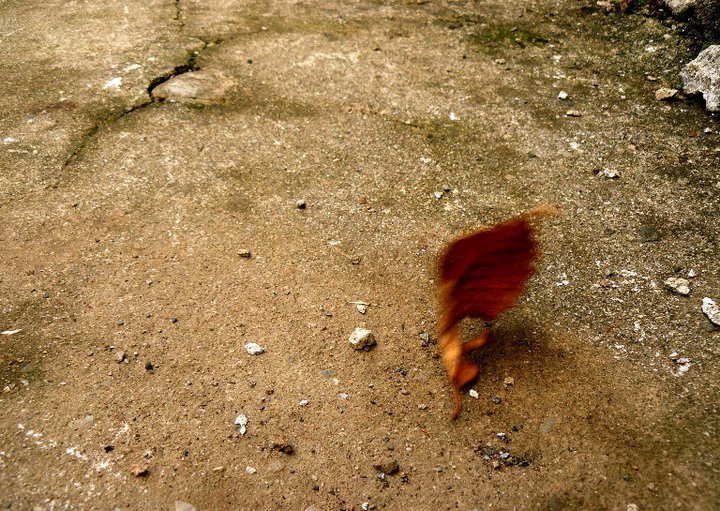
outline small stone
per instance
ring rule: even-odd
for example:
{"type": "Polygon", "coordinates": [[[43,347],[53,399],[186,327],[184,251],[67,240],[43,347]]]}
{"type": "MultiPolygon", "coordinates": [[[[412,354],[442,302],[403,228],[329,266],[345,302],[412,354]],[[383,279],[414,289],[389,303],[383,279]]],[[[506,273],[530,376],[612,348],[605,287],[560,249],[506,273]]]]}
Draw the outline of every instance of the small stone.
{"type": "Polygon", "coordinates": [[[152,98],[156,101],[169,101],[196,104],[209,104],[222,102],[226,94],[234,85],[234,81],[218,72],[200,71],[194,71],[178,75],[160,84],[151,91],[152,98]]]}
{"type": "Polygon", "coordinates": [[[249,474],[255,474],[257,471],[254,467],[250,466],[246,466],[245,471],[249,474]]]}
{"type": "Polygon", "coordinates": [[[392,475],[398,472],[400,468],[398,462],[393,460],[385,463],[381,463],[373,465],[374,468],[380,472],[386,475],[392,475]]]}
{"type": "Polygon", "coordinates": [[[720,309],[714,300],[708,297],[704,297],[702,303],[701,310],[708,318],[714,325],[720,326],[720,309]]]}
{"type": "Polygon", "coordinates": [[[242,249],[238,250],[238,255],[242,258],[251,258],[252,255],[250,250],[246,249],[242,249]]]}
{"type": "Polygon", "coordinates": [[[562,100],[566,100],[569,98],[569,94],[566,91],[562,90],[558,93],[558,99],[562,100]]]}
{"type": "Polygon", "coordinates": [[[637,505],[633,503],[629,503],[628,505],[627,503],[626,511],[639,511],[639,509],[637,505]]]}
{"type": "Polygon", "coordinates": [[[687,274],[687,277],[690,278],[695,278],[698,274],[696,270],[692,269],[690,269],[687,274]]]}
{"type": "Polygon", "coordinates": [[[472,398],[477,399],[479,398],[479,393],[474,389],[470,389],[468,393],[472,398]]]}
{"type": "Polygon", "coordinates": [[[674,361],[678,359],[679,358],[679,354],[676,352],[672,352],[668,357],[669,359],[674,361]]]}
{"type": "Polygon", "coordinates": [[[116,355],[115,354],[115,359],[117,363],[123,363],[126,359],[127,356],[125,352],[123,351],[118,351],[116,355]]]}
{"type": "Polygon", "coordinates": [[[660,88],[656,90],[655,95],[656,100],[661,101],[667,101],[676,97],[679,91],[677,89],[665,88],[660,88]]]}
{"type": "Polygon", "coordinates": [[[192,505],[191,504],[179,501],[175,501],[175,511],[196,511],[196,508],[192,505]]]}
{"type": "Polygon", "coordinates": [[[620,178],[620,174],[618,171],[606,168],[602,169],[598,172],[599,177],[600,176],[609,179],[618,179],[620,178]]]}
{"type": "Polygon", "coordinates": [[[511,386],[515,384],[515,381],[513,377],[506,377],[503,382],[504,385],[507,386],[511,386]]]}
{"type": "Polygon", "coordinates": [[[136,477],[145,477],[149,475],[149,470],[148,466],[144,465],[135,465],[132,470],[131,473],[136,477]]]}
{"type": "Polygon", "coordinates": [[[423,403],[419,403],[421,404],[418,404],[418,409],[421,410],[426,410],[428,408],[427,404],[423,403]]]}
{"type": "Polygon", "coordinates": [[[245,344],[245,348],[248,354],[253,355],[258,355],[264,353],[264,348],[258,344],[254,342],[249,342],[245,344]]]}
{"type": "Polygon", "coordinates": [[[565,115],[569,117],[582,117],[582,113],[576,110],[568,110],[565,115]]]}
{"type": "Polygon", "coordinates": [[[169,319],[172,324],[176,324],[178,322],[178,318],[174,317],[169,319]]]}
{"type": "Polygon", "coordinates": [[[501,440],[506,443],[509,443],[510,440],[509,439],[506,434],[507,433],[502,432],[496,433],[496,435],[500,440],[501,440]]]}
{"type": "Polygon", "coordinates": [[[307,205],[306,201],[303,199],[301,199],[297,201],[295,205],[297,209],[303,210],[306,209],[307,205]]]}
{"type": "Polygon", "coordinates": [[[443,197],[443,192],[437,191],[436,191],[433,193],[435,198],[439,200],[440,199],[443,197]]]}
{"type": "Polygon", "coordinates": [[[361,350],[370,351],[376,344],[376,339],[371,331],[363,328],[357,327],[349,337],[349,341],[355,350],[361,350]]]}
{"type": "Polygon", "coordinates": [[[236,417],[234,424],[238,426],[238,428],[240,435],[244,436],[245,435],[247,431],[248,419],[246,415],[242,414],[241,414],[236,417]]]}
{"type": "Polygon", "coordinates": [[[309,400],[305,399],[303,399],[299,401],[299,406],[303,406],[304,407],[309,405],[309,400]]]}
{"type": "Polygon", "coordinates": [[[89,356],[93,356],[94,354],[94,350],[91,348],[90,348],[86,351],[86,355],[89,356]]]}
{"type": "Polygon", "coordinates": [[[502,65],[506,64],[506,60],[501,58],[495,59],[495,64],[502,65]]]}
{"type": "Polygon", "coordinates": [[[501,403],[501,399],[500,397],[496,395],[497,396],[493,396],[492,401],[495,404],[499,404],[501,403]]]}
{"type": "Polygon", "coordinates": [[[400,393],[400,394],[404,395],[408,395],[411,393],[405,388],[401,388],[400,393]]]}
{"type": "Polygon", "coordinates": [[[349,398],[349,394],[343,392],[343,393],[338,394],[338,396],[340,399],[347,400],[349,398]]]}
{"type": "Polygon", "coordinates": [[[366,314],[367,310],[367,306],[364,304],[356,304],[356,308],[360,314],[366,314]]]}
{"type": "Polygon", "coordinates": [[[670,277],[664,281],[665,286],[673,292],[681,295],[686,296],[690,294],[689,281],[682,278],[670,277]]]}
{"type": "Polygon", "coordinates": [[[145,364],[145,368],[147,371],[151,371],[154,370],[154,366],[152,362],[151,361],[147,361],[145,364]]]}

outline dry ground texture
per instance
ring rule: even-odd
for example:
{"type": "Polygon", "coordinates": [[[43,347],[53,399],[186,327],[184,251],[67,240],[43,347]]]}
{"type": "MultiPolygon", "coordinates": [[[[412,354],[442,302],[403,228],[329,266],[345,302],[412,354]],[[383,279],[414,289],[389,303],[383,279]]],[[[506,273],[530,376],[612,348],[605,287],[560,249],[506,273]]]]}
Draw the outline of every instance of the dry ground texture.
{"type": "Polygon", "coordinates": [[[720,301],[719,247],[720,125],[697,100],[656,101],[656,88],[679,85],[676,72],[691,57],[680,22],[647,16],[608,14],[593,1],[412,1],[1,0],[0,331],[22,330],[0,338],[0,501],[6,509],[173,510],[179,500],[202,510],[294,509],[627,510],[711,510],[720,507],[719,453],[720,333],[699,309],[704,296],[720,301]],[[495,343],[477,355],[482,372],[458,422],[451,423],[451,390],[433,343],[436,320],[435,261],[441,246],[459,233],[506,219],[543,202],[560,206],[565,214],[540,225],[542,258],[522,302],[493,325],[495,343]],[[159,101],[173,74],[200,84],[197,99],[159,101]],[[379,345],[371,352],[353,351],[346,339],[357,325],[373,329],[379,345]],[[689,297],[670,292],[663,284],[668,277],[685,277],[692,270],[689,297]],[[375,466],[395,461],[400,470],[384,477],[375,466]],[[250,420],[244,437],[233,423],[241,412],[250,420]],[[266,352],[252,357],[243,347],[252,340],[266,352]],[[356,300],[369,304],[364,315],[356,309],[356,300]]]}

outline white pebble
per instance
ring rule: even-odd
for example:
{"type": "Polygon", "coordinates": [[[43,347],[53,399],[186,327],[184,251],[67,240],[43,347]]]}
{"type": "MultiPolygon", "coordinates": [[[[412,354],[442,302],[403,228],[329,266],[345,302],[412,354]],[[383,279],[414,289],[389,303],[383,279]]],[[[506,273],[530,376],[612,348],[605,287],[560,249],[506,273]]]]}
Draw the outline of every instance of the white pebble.
{"type": "Polygon", "coordinates": [[[567,92],[563,90],[561,90],[558,95],[558,99],[563,100],[564,100],[568,99],[569,96],[567,92]]]}
{"type": "Polygon", "coordinates": [[[236,417],[235,422],[233,423],[239,427],[239,432],[241,435],[245,435],[247,431],[247,429],[248,419],[246,415],[242,414],[241,414],[236,417]]]}
{"type": "Polygon", "coordinates": [[[701,309],[703,313],[707,316],[710,321],[716,325],[720,326],[720,308],[713,299],[706,297],[703,300],[701,309]]]}
{"type": "Polygon", "coordinates": [[[257,472],[257,471],[254,467],[248,466],[247,465],[245,470],[247,474],[253,474],[257,472]]]}
{"type": "Polygon", "coordinates": [[[479,397],[479,393],[474,389],[470,389],[468,393],[469,393],[470,396],[476,399],[480,398],[479,397]]]}
{"type": "Polygon", "coordinates": [[[265,349],[258,344],[254,342],[249,342],[245,344],[245,348],[249,355],[258,355],[263,353],[265,349]]]}

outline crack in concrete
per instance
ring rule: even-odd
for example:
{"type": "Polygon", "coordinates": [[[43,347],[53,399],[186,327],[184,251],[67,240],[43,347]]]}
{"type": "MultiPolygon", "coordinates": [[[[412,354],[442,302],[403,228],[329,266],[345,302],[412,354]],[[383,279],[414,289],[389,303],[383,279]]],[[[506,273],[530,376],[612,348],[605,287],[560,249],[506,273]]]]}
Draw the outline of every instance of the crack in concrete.
{"type": "MultiPolygon", "coordinates": [[[[200,70],[197,60],[203,50],[207,48],[209,43],[203,40],[203,47],[199,50],[189,54],[186,62],[159,76],[152,79],[146,88],[148,99],[138,104],[126,109],[119,113],[115,113],[111,112],[102,118],[94,125],[85,131],[78,142],[65,160],[62,166],[62,170],[65,170],[77,161],[87,147],[97,135],[100,131],[100,129],[116,122],[136,111],[143,109],[159,101],[154,98],[152,93],[155,88],[175,77],[186,73],[200,70]]],[[[180,4],[178,0],[175,5],[180,4]]]]}

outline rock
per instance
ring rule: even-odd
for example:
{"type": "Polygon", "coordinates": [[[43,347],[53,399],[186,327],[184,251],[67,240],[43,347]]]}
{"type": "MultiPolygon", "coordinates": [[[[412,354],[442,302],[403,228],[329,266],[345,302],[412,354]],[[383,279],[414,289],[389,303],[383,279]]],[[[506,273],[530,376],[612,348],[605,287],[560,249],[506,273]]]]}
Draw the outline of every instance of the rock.
{"type": "MultiPolygon", "coordinates": [[[[679,17],[685,15],[691,8],[695,7],[697,0],[665,0],[664,2],[670,10],[674,16],[679,17]]],[[[627,510],[630,511],[630,509],[627,510]]]]}
{"type": "Polygon", "coordinates": [[[437,191],[436,191],[433,193],[435,198],[439,200],[440,199],[443,197],[443,192],[437,191]]]}
{"type": "Polygon", "coordinates": [[[474,389],[470,389],[468,393],[472,398],[477,399],[479,398],[479,393],[474,389]]]}
{"type": "Polygon", "coordinates": [[[367,305],[363,304],[356,304],[356,308],[360,314],[365,314],[367,311],[367,305]]]}
{"type": "Polygon", "coordinates": [[[419,335],[421,339],[421,347],[426,348],[431,344],[431,340],[430,335],[426,332],[421,332],[419,335]]]}
{"type": "Polygon", "coordinates": [[[569,117],[581,117],[582,115],[582,113],[576,110],[568,110],[565,115],[569,117]]]}
{"type": "Polygon", "coordinates": [[[667,288],[676,293],[685,296],[689,295],[690,291],[689,285],[689,281],[682,278],[671,277],[666,279],[664,283],[667,288]]]}
{"type": "Polygon", "coordinates": [[[196,508],[192,505],[191,504],[179,501],[175,501],[175,511],[196,511],[196,508]]]}
{"type": "Polygon", "coordinates": [[[677,89],[667,88],[660,88],[656,90],[655,95],[656,100],[661,101],[667,101],[676,97],[679,91],[677,89]]]}
{"type": "Polygon", "coordinates": [[[687,64],[681,72],[681,77],[683,81],[683,89],[686,93],[691,94],[701,93],[705,100],[707,110],[714,112],[720,110],[720,45],[712,45],[701,52],[694,60],[687,64]]]}
{"type": "Polygon", "coordinates": [[[264,352],[264,348],[258,344],[254,342],[249,342],[245,344],[245,348],[248,354],[253,355],[258,355],[263,353],[264,352]]]}
{"type": "Polygon", "coordinates": [[[338,394],[338,396],[340,399],[347,400],[349,396],[349,394],[343,392],[343,393],[338,394]]]}
{"type": "Polygon", "coordinates": [[[246,434],[247,430],[248,419],[246,415],[242,414],[241,414],[236,417],[234,424],[238,426],[239,433],[244,436],[246,434]]]}
{"type": "Polygon", "coordinates": [[[369,330],[363,328],[357,327],[349,337],[349,341],[355,350],[362,350],[369,351],[376,345],[376,341],[373,333],[369,330]]]}
{"type": "Polygon", "coordinates": [[[701,310],[708,318],[714,325],[720,326],[720,308],[712,298],[704,297],[702,303],[701,310]]]}
{"type": "Polygon", "coordinates": [[[513,377],[506,377],[503,382],[504,385],[506,386],[510,386],[514,385],[515,381],[513,377]]]}
{"type": "Polygon", "coordinates": [[[115,356],[115,359],[117,363],[123,363],[126,359],[127,354],[123,351],[118,351],[115,356]]]}
{"type": "Polygon", "coordinates": [[[374,468],[380,472],[386,475],[392,475],[398,472],[400,468],[398,462],[393,460],[388,462],[373,465],[374,468]]]}
{"type": "Polygon", "coordinates": [[[309,404],[309,400],[305,399],[303,399],[299,401],[299,406],[308,406],[309,404]]]}
{"type": "Polygon", "coordinates": [[[627,503],[626,511],[639,511],[639,509],[637,505],[633,503],[629,503],[628,505],[627,503]]]}
{"type": "Polygon", "coordinates": [[[297,203],[295,204],[296,208],[302,210],[306,209],[307,205],[306,201],[303,199],[301,199],[295,202],[297,203]]]}
{"type": "Polygon", "coordinates": [[[698,272],[696,270],[692,269],[690,269],[687,274],[687,277],[690,278],[695,278],[698,274],[698,272]]]}
{"type": "Polygon", "coordinates": [[[598,176],[600,176],[609,179],[619,179],[621,174],[617,171],[611,169],[605,168],[598,171],[598,176]]]}
{"type": "Polygon", "coordinates": [[[145,477],[149,475],[149,467],[146,465],[135,465],[131,471],[132,474],[136,477],[145,477]]]}
{"type": "Polygon", "coordinates": [[[566,91],[562,90],[558,93],[558,99],[563,100],[567,100],[569,97],[568,93],[566,91]]]}
{"type": "Polygon", "coordinates": [[[492,401],[495,404],[500,404],[502,401],[500,397],[500,396],[495,395],[497,396],[493,396],[492,401]]]}
{"type": "Polygon", "coordinates": [[[229,78],[219,72],[195,71],[178,75],[160,84],[150,92],[154,101],[166,101],[195,104],[208,104],[219,103],[223,101],[227,92],[234,86],[234,82],[229,78]]]}
{"type": "Polygon", "coordinates": [[[246,249],[239,249],[238,251],[238,255],[242,258],[251,258],[252,255],[250,250],[246,249]]]}
{"type": "Polygon", "coordinates": [[[246,466],[246,470],[245,468],[246,473],[251,474],[255,474],[257,471],[254,467],[250,466],[246,466]]]}

